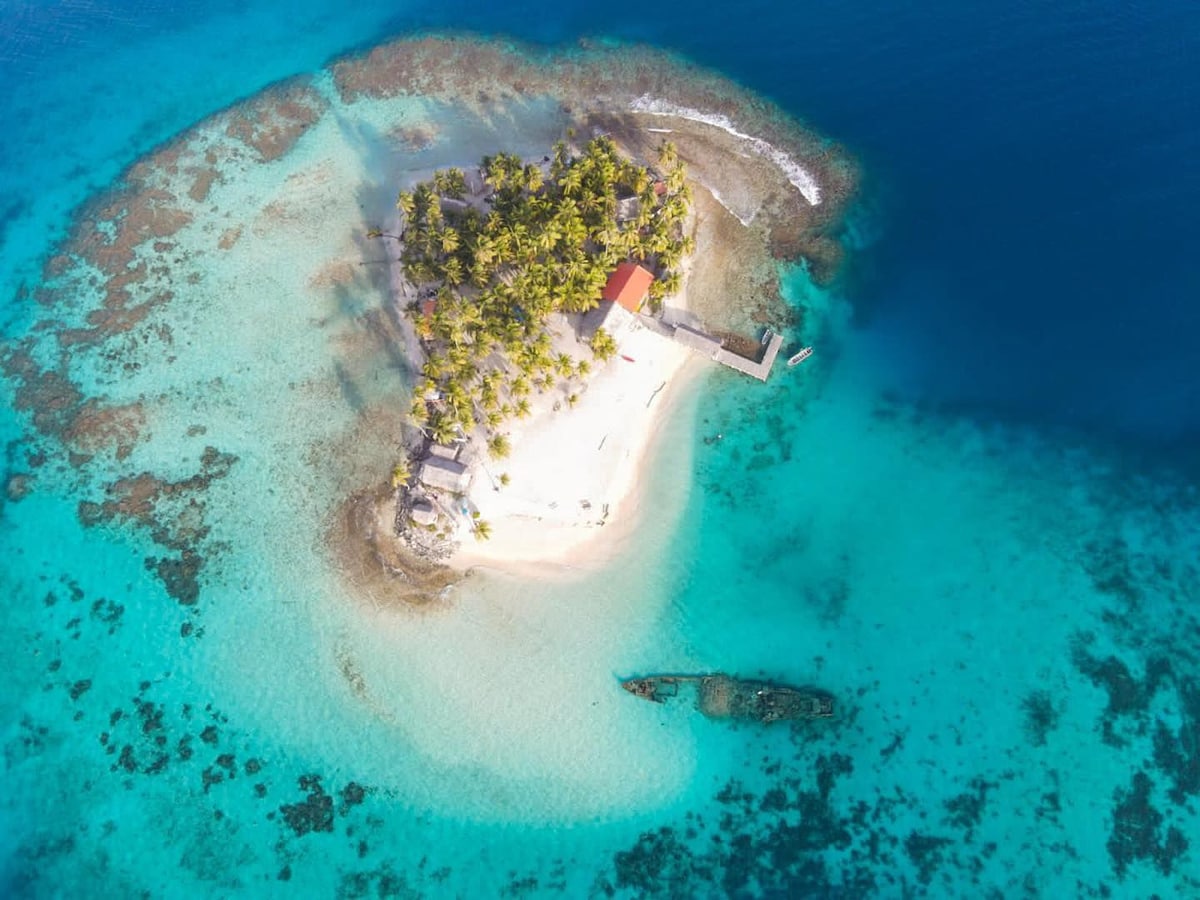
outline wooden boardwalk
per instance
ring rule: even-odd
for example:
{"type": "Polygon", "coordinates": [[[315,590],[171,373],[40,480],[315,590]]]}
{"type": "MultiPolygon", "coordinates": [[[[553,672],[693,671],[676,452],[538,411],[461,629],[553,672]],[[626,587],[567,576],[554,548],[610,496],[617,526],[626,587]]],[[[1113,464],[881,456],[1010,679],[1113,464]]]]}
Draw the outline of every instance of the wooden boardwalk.
{"type": "Polygon", "coordinates": [[[674,340],[696,353],[762,381],[766,381],[783,344],[783,336],[768,329],[764,337],[765,348],[758,360],[739,355],[723,347],[721,340],[687,324],[674,324],[646,315],[640,315],[637,320],[640,325],[668,339],[674,340]]]}
{"type": "Polygon", "coordinates": [[[757,361],[735,354],[724,348],[720,349],[714,357],[718,362],[765,382],[769,375],[783,342],[783,336],[777,333],[771,332],[761,359],[757,361]]]}

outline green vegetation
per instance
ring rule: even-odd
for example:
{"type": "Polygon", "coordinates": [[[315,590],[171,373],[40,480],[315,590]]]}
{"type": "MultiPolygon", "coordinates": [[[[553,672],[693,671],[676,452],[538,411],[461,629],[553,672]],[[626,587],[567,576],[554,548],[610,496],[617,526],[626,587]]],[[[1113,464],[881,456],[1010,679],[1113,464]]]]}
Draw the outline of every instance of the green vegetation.
{"type": "Polygon", "coordinates": [[[396,464],[392,472],[391,479],[391,484],[393,488],[399,488],[407,486],[411,477],[410,469],[407,460],[402,460],[396,464]]]}
{"type": "MultiPolygon", "coordinates": [[[[433,304],[413,309],[417,330],[430,355],[416,389],[412,414],[437,442],[449,442],[483,424],[491,433],[490,450],[501,458],[508,439],[496,431],[508,417],[530,414],[529,393],[551,389],[557,380],[587,376],[590,363],[554,351],[545,320],[554,312],[581,313],[596,306],[609,275],[620,261],[635,260],[656,274],[649,296],[656,302],[679,287],[678,268],[692,242],[681,233],[690,198],[683,167],[669,142],[661,146],[658,164],[660,180],[647,168],[620,157],[611,138],[591,140],[579,156],[572,156],[563,141],[555,146],[552,160],[545,166],[523,164],[516,156],[503,153],[483,159],[481,170],[490,192],[484,201],[466,198],[468,184],[461,169],[439,170],[432,180],[400,194],[396,204],[405,215],[403,262],[407,276],[433,304]]],[[[600,330],[592,341],[593,354],[602,361],[617,352],[612,337],[600,330]]]]}
{"type": "Polygon", "coordinates": [[[490,436],[487,442],[490,455],[497,459],[503,459],[507,457],[511,451],[511,447],[509,439],[507,435],[502,433],[497,433],[490,436]]]}

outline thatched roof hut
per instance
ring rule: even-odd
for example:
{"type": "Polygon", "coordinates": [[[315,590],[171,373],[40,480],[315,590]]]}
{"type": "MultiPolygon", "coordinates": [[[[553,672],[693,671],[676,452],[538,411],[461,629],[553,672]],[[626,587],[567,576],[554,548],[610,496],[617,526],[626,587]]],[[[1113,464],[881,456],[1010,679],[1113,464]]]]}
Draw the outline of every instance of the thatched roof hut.
{"type": "Polygon", "coordinates": [[[423,461],[417,478],[422,484],[434,489],[448,491],[454,493],[465,493],[470,479],[465,466],[461,463],[454,460],[438,456],[431,456],[423,461]]]}

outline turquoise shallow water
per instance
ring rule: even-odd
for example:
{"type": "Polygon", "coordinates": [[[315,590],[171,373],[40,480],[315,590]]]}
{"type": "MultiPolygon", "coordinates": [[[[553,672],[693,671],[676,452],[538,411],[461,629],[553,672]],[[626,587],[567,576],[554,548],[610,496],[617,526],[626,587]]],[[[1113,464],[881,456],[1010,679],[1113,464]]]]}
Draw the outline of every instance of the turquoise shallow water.
{"type": "MultiPolygon", "coordinates": [[[[205,475],[203,488],[179,488],[163,502],[174,528],[206,553],[198,604],[179,603],[146,559],[187,558],[132,521],[83,526],[79,501],[104,501],[105,467],[38,466],[27,414],[14,413],[11,379],[0,424],[8,474],[34,472],[30,494],[2,505],[7,683],[3,692],[5,893],[55,897],[102,883],[110,896],[331,896],[660,895],[664,896],[1135,895],[1196,893],[1194,797],[1200,786],[1200,693],[1196,675],[1197,495],[1187,473],[1077,430],[916,400],[882,327],[859,329],[844,290],[820,291],[797,269],[785,273],[789,301],[807,313],[797,338],[822,348],[810,362],[761,386],[714,373],[663,442],[636,547],[606,573],[541,588],[495,580],[467,585],[446,615],[404,619],[349,602],[324,550],[324,512],[335,497],[368,479],[395,448],[389,406],[405,379],[380,348],[377,286],[356,261],[354,237],[327,224],[352,219],[388,192],[397,168],[434,165],[438,147],[409,160],[384,154],[370,124],[343,118],[307,136],[273,169],[235,160],[206,202],[212,211],[174,238],[176,298],[141,341],[75,351],[68,374],[112,403],[141,397],[146,435],[111,472],[149,471],[176,484],[205,475]],[[793,729],[725,729],[676,710],[627,703],[614,684],[624,672],[695,667],[821,684],[839,697],[838,721],[793,729]],[[232,256],[216,252],[226,213],[255,211],[232,256]],[[209,445],[238,459],[202,461],[209,445]]],[[[369,9],[346,15],[313,5],[285,28],[268,14],[145,22],[92,7],[63,33],[25,7],[25,42],[8,43],[7,76],[43,80],[46,116],[6,149],[6,271],[32,291],[69,210],[153,145],[244,93],[390,28],[369,9]],[[176,59],[191,43],[220,44],[227,34],[255,34],[263,51],[207,80],[157,64],[157,100],[133,104],[146,69],[122,81],[122,59],[176,59]],[[107,95],[129,114],[102,117],[107,95]]],[[[6,305],[6,351],[46,314],[23,295],[6,305]]],[[[41,365],[52,365],[53,331],[79,323],[34,332],[41,365]]],[[[887,245],[890,224],[876,216],[854,230],[887,245]]],[[[24,92],[5,109],[30,119],[34,98],[24,92]]],[[[536,137],[537,109],[518,132],[536,137]]],[[[466,123],[450,145],[477,136],[466,123]]]]}

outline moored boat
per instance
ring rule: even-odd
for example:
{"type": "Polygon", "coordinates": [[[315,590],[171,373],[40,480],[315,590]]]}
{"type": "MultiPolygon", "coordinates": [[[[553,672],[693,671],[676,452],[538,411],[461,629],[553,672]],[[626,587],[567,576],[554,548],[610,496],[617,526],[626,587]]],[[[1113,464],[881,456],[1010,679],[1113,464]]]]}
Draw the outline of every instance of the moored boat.
{"type": "Polygon", "coordinates": [[[812,346],[808,346],[803,348],[788,359],[787,365],[790,367],[797,365],[812,355],[814,351],[812,346]]]}
{"type": "Polygon", "coordinates": [[[659,704],[679,694],[681,685],[695,686],[697,708],[706,716],[716,719],[746,720],[767,723],[775,721],[824,718],[833,716],[833,699],[827,692],[809,688],[794,688],[763,681],[739,679],[719,673],[710,675],[656,675],[622,681],[622,687],[633,695],[659,704]]]}

